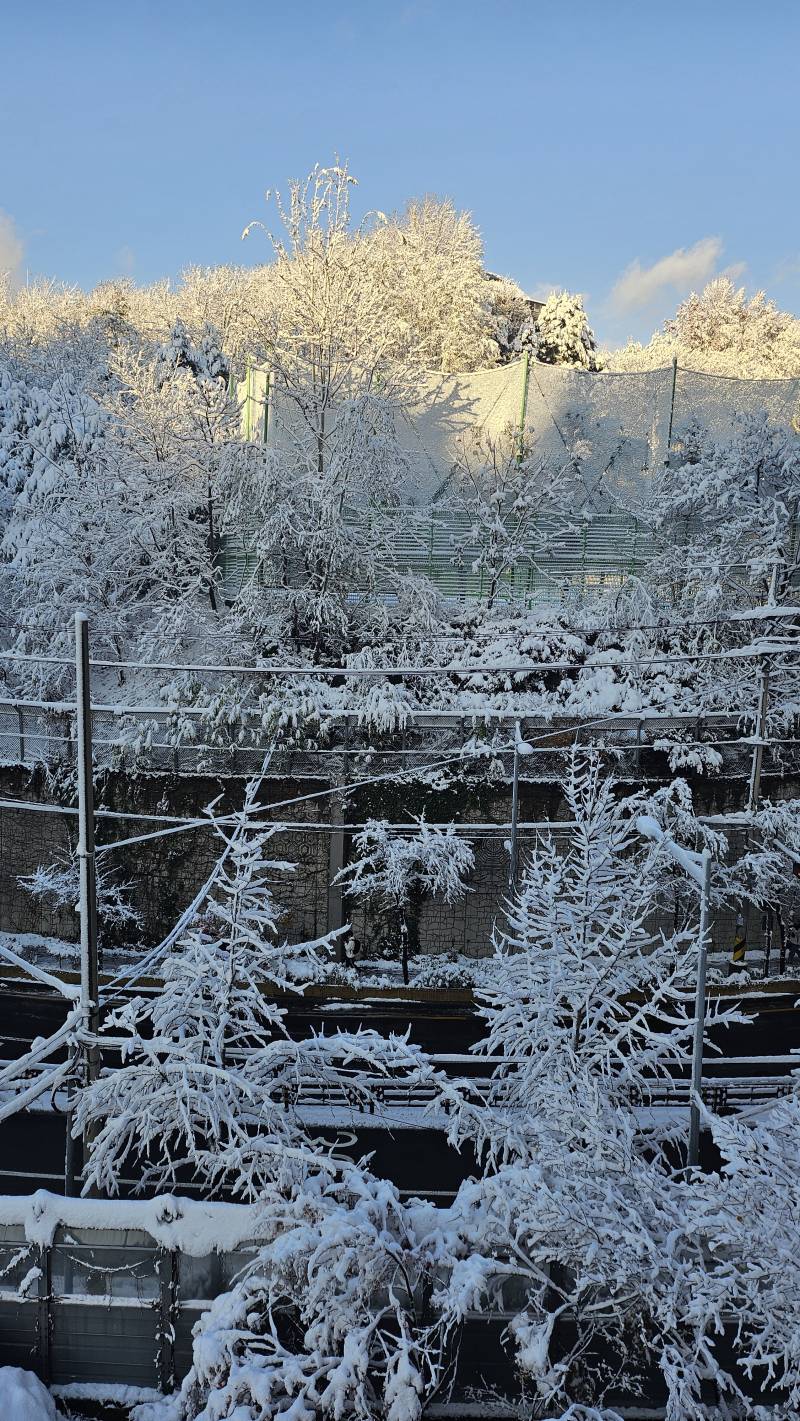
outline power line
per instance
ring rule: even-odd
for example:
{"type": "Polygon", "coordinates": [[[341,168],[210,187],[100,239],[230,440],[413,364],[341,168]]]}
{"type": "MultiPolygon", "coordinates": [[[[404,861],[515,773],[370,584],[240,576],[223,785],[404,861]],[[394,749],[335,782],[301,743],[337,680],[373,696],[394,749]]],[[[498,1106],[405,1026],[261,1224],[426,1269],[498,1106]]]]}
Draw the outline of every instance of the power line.
{"type": "MultiPolygon", "coordinates": [[[[535,625],[555,635],[574,635],[579,636],[612,635],[622,632],[655,631],[666,633],[678,633],[690,628],[734,626],[743,623],[783,617],[800,616],[800,607],[779,604],[774,606],[766,604],[761,607],[732,614],[698,619],[682,619],[677,622],[662,621],[645,623],[633,623],[581,625],[543,621],[535,625]]],[[[3,622],[5,629],[50,639],[53,635],[71,635],[71,627],[41,630],[34,625],[16,622],[3,622]]],[[[181,634],[181,640],[187,642],[203,642],[225,637],[226,630],[223,625],[201,634],[181,634]]],[[[120,618],[131,616],[143,608],[170,609],[170,604],[138,602],[116,616],[120,618]]],[[[93,626],[101,632],[106,630],[105,623],[115,615],[109,611],[102,611],[93,615],[93,626]]],[[[460,638],[454,633],[448,633],[442,639],[460,642],[460,638]]],[[[114,661],[109,665],[123,667],[125,663],[114,661]]]]}
{"type": "MultiPolygon", "coordinates": [[[[336,795],[345,797],[353,791],[378,784],[419,777],[455,763],[463,764],[465,758],[488,758],[486,747],[480,746],[471,750],[467,748],[426,764],[396,769],[380,774],[277,801],[267,805],[253,805],[253,814],[261,814],[336,795]]],[[[186,818],[175,816],[155,816],[119,811],[95,809],[95,817],[165,824],[170,827],[155,833],[103,844],[97,852],[104,852],[182,831],[242,823],[244,811],[235,811],[229,815],[186,818]]],[[[25,810],[77,815],[78,809],[72,806],[45,805],[36,801],[0,800],[0,809],[25,810]]],[[[275,821],[252,820],[247,827],[270,829],[277,827],[275,821]]],[[[542,740],[565,734],[564,729],[542,732],[538,739],[542,740]]],[[[575,727],[576,734],[584,729],[602,726],[603,720],[575,727]]],[[[266,773],[264,766],[257,779],[262,783],[266,773]]],[[[275,751],[268,751],[269,759],[275,751]]]]}
{"type": "MultiPolygon", "coordinates": [[[[378,775],[334,785],[267,804],[253,806],[253,815],[262,815],[301,804],[338,795],[345,798],[354,791],[397,780],[420,778],[454,764],[463,764],[466,758],[481,760],[513,752],[514,746],[494,747],[483,746],[462,750],[434,761],[394,769],[378,775]]],[[[111,841],[98,847],[99,854],[184,832],[242,823],[242,810],[219,816],[187,817],[95,809],[96,818],[160,824],[164,827],[154,832],[111,841]]],[[[76,807],[39,803],[35,801],[0,799],[0,810],[53,813],[77,816],[76,807]]],[[[303,827],[296,821],[253,819],[248,822],[248,828],[293,832],[303,827]]],[[[545,747],[535,742],[571,733],[560,726],[529,741],[532,750],[566,753],[568,746],[545,747]]],[[[699,742],[675,742],[677,749],[684,745],[687,749],[711,745],[752,745],[752,740],[743,738],[735,741],[699,742]]],[[[611,753],[618,751],[636,752],[654,747],[645,743],[628,746],[600,747],[611,753]]],[[[605,719],[573,726],[571,732],[577,735],[588,729],[603,728],[605,719]]],[[[768,743],[797,744],[797,739],[768,743]]],[[[309,828],[326,829],[311,821],[309,828]]],[[[519,827],[542,828],[542,824],[519,827]]],[[[258,779],[264,780],[263,770],[258,779]]],[[[497,829],[509,828],[500,824],[497,829]]]]}
{"type": "MultiPolygon", "coordinates": [[[[800,638],[793,643],[766,642],[724,651],[671,654],[651,654],[650,659],[629,658],[578,662],[499,663],[471,665],[407,665],[323,667],[319,666],[266,665],[262,666],[92,660],[90,664],[93,669],[161,670],[165,671],[272,677],[363,679],[376,676],[393,677],[399,680],[407,677],[452,676],[467,678],[477,675],[539,675],[550,672],[592,672],[600,669],[641,671],[670,665],[749,660],[756,657],[800,653],[800,638]]],[[[170,713],[203,713],[205,708],[185,707],[179,705],[144,708],[134,704],[93,704],[92,709],[105,712],[135,714],[149,710],[170,713]]],[[[19,662],[72,666],[71,658],[40,656],[0,651],[0,659],[19,662]]],[[[45,703],[31,700],[0,702],[7,704],[20,704],[55,710],[75,709],[74,703],[62,702],[45,703]]]]}

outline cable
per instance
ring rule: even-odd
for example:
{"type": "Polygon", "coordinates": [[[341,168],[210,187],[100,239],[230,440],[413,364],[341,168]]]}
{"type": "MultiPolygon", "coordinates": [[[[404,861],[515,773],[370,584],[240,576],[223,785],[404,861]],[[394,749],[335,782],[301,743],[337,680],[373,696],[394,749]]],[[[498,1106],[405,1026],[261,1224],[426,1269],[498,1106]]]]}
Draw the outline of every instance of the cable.
{"type": "MultiPolygon", "coordinates": [[[[688,628],[716,626],[729,626],[776,617],[800,616],[800,607],[778,604],[771,606],[765,604],[761,607],[733,614],[699,619],[688,619],[677,622],[663,622],[589,625],[585,626],[543,621],[539,624],[542,631],[565,635],[588,636],[643,631],[680,632],[688,628]]],[[[35,625],[5,622],[4,629],[49,638],[55,634],[73,636],[72,625],[47,631],[38,629],[35,625]]],[[[188,642],[204,642],[225,636],[224,625],[200,635],[182,635],[181,640],[188,642]]],[[[153,603],[137,603],[119,617],[130,615],[144,607],[164,608],[165,604],[153,603]]],[[[93,617],[93,626],[103,628],[102,618],[110,618],[112,613],[106,612],[93,617]]],[[[455,633],[450,633],[450,639],[460,642],[455,633]]],[[[113,661],[112,666],[123,665],[113,661]]]]}
{"type": "MultiPolygon", "coordinates": [[[[90,660],[90,667],[97,669],[129,669],[237,675],[304,677],[335,677],[347,680],[378,676],[394,677],[398,679],[441,675],[467,678],[477,675],[539,675],[550,672],[591,672],[602,669],[639,671],[671,665],[747,660],[762,656],[800,653],[800,638],[794,644],[768,643],[719,652],[684,653],[677,655],[652,655],[649,660],[632,658],[602,661],[568,662],[506,663],[471,666],[447,665],[404,665],[340,667],[269,665],[256,666],[90,660]]],[[[137,714],[146,711],[169,713],[203,713],[204,708],[173,706],[145,707],[124,704],[110,705],[92,703],[92,710],[121,714],[137,714]]],[[[31,656],[0,651],[0,659],[73,666],[73,659],[31,656]]],[[[32,701],[0,701],[8,705],[20,704],[56,710],[74,709],[74,703],[32,701]]]]}

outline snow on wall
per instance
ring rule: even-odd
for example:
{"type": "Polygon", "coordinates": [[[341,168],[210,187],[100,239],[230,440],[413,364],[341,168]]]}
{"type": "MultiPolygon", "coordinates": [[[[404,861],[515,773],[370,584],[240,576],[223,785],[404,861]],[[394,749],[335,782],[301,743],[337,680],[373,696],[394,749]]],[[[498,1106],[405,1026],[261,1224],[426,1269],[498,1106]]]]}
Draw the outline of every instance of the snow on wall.
{"type": "Polygon", "coordinates": [[[142,1232],[161,1246],[199,1259],[216,1252],[231,1252],[260,1237],[259,1209],[257,1205],[203,1202],[167,1195],[145,1200],[101,1200],[82,1198],[66,1198],[40,1189],[31,1195],[13,1196],[0,1195],[0,1227],[22,1227],[26,1241],[40,1247],[51,1247],[57,1228],[142,1232]]]}

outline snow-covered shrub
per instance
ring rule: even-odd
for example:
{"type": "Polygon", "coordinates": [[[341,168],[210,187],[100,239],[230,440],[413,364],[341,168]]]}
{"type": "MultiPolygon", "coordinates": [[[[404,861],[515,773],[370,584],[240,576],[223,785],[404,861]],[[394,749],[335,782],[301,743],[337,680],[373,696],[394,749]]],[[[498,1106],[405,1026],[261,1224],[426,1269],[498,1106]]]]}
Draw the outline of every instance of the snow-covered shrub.
{"type": "Polygon", "coordinates": [[[472,962],[463,958],[458,958],[456,954],[438,954],[424,960],[414,969],[411,979],[412,986],[433,989],[471,989],[485,980],[485,972],[480,962],[472,962]]]}
{"type": "Polygon", "coordinates": [[[664,751],[667,755],[669,766],[671,772],[688,769],[700,774],[707,771],[716,772],[722,768],[723,758],[720,752],[710,745],[692,743],[677,736],[659,738],[652,742],[652,749],[664,751]]]}
{"type": "Polygon", "coordinates": [[[428,1302],[437,1277],[447,1265],[447,1236],[436,1208],[416,1200],[404,1205],[393,1185],[347,1168],[338,1179],[318,1173],[292,1192],[269,1192],[262,1201],[261,1224],[268,1240],[231,1290],[212,1303],[195,1332],[192,1367],[177,1398],[136,1410],[137,1421],[243,1421],[247,1418],[285,1418],[289,1421],[308,1421],[318,1417],[359,1421],[418,1421],[444,1379],[446,1333],[428,1302]]]}
{"type": "MultiPolygon", "coordinates": [[[[101,945],[107,946],[122,941],[129,941],[141,927],[141,915],[128,899],[133,886],[131,882],[119,883],[113,871],[106,868],[101,861],[98,865],[96,875],[96,895],[98,928],[101,945]]],[[[31,874],[18,877],[17,882],[35,900],[46,903],[50,909],[78,911],[80,884],[79,864],[76,859],[66,864],[39,865],[31,874]]]]}

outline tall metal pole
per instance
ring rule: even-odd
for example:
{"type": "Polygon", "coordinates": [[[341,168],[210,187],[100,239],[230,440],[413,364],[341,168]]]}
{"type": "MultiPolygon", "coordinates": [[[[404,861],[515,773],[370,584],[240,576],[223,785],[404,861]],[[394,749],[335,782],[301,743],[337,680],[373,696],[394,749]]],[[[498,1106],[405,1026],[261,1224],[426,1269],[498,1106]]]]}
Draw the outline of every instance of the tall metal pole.
{"type": "Polygon", "coordinates": [[[707,940],[710,909],[710,894],[711,854],[706,848],[702,854],[702,868],[695,1013],[691,1081],[690,1122],[688,1153],[688,1167],[697,1167],[699,1163],[700,1129],[700,1109],[699,1102],[702,1083],[703,1053],[705,1022],[706,976],[707,958],[707,940]]]}
{"type": "Polygon", "coordinates": [[[670,405],[669,419],[667,439],[667,448],[665,461],[665,465],[669,465],[671,451],[676,387],[678,363],[676,355],[672,362],[672,375],[670,405]]]}
{"type": "Polygon", "coordinates": [[[97,912],[92,745],[88,620],[84,612],[75,615],[77,737],[78,799],[78,818],[79,836],[77,853],[80,873],[80,895],[79,900],[80,922],[81,965],[80,998],[86,1042],[84,1060],[86,1082],[94,1080],[99,1072],[99,1049],[95,1043],[99,1027],[99,1014],[97,912]]]}
{"type": "Polygon", "coordinates": [[[517,455],[517,463],[521,463],[523,458],[525,446],[525,428],[527,411],[530,369],[530,351],[526,349],[523,358],[523,385],[520,410],[517,455]]]}
{"type": "Polygon", "coordinates": [[[748,795],[747,810],[754,813],[758,807],[765,740],[766,736],[769,695],[769,666],[766,660],[762,660],[759,677],[759,696],[756,719],[754,747],[748,795]]]}
{"type": "Polygon", "coordinates": [[[518,830],[519,808],[519,793],[520,727],[517,720],[514,726],[514,750],[513,767],[510,853],[509,878],[509,889],[513,893],[516,886],[518,863],[518,830]]]}

